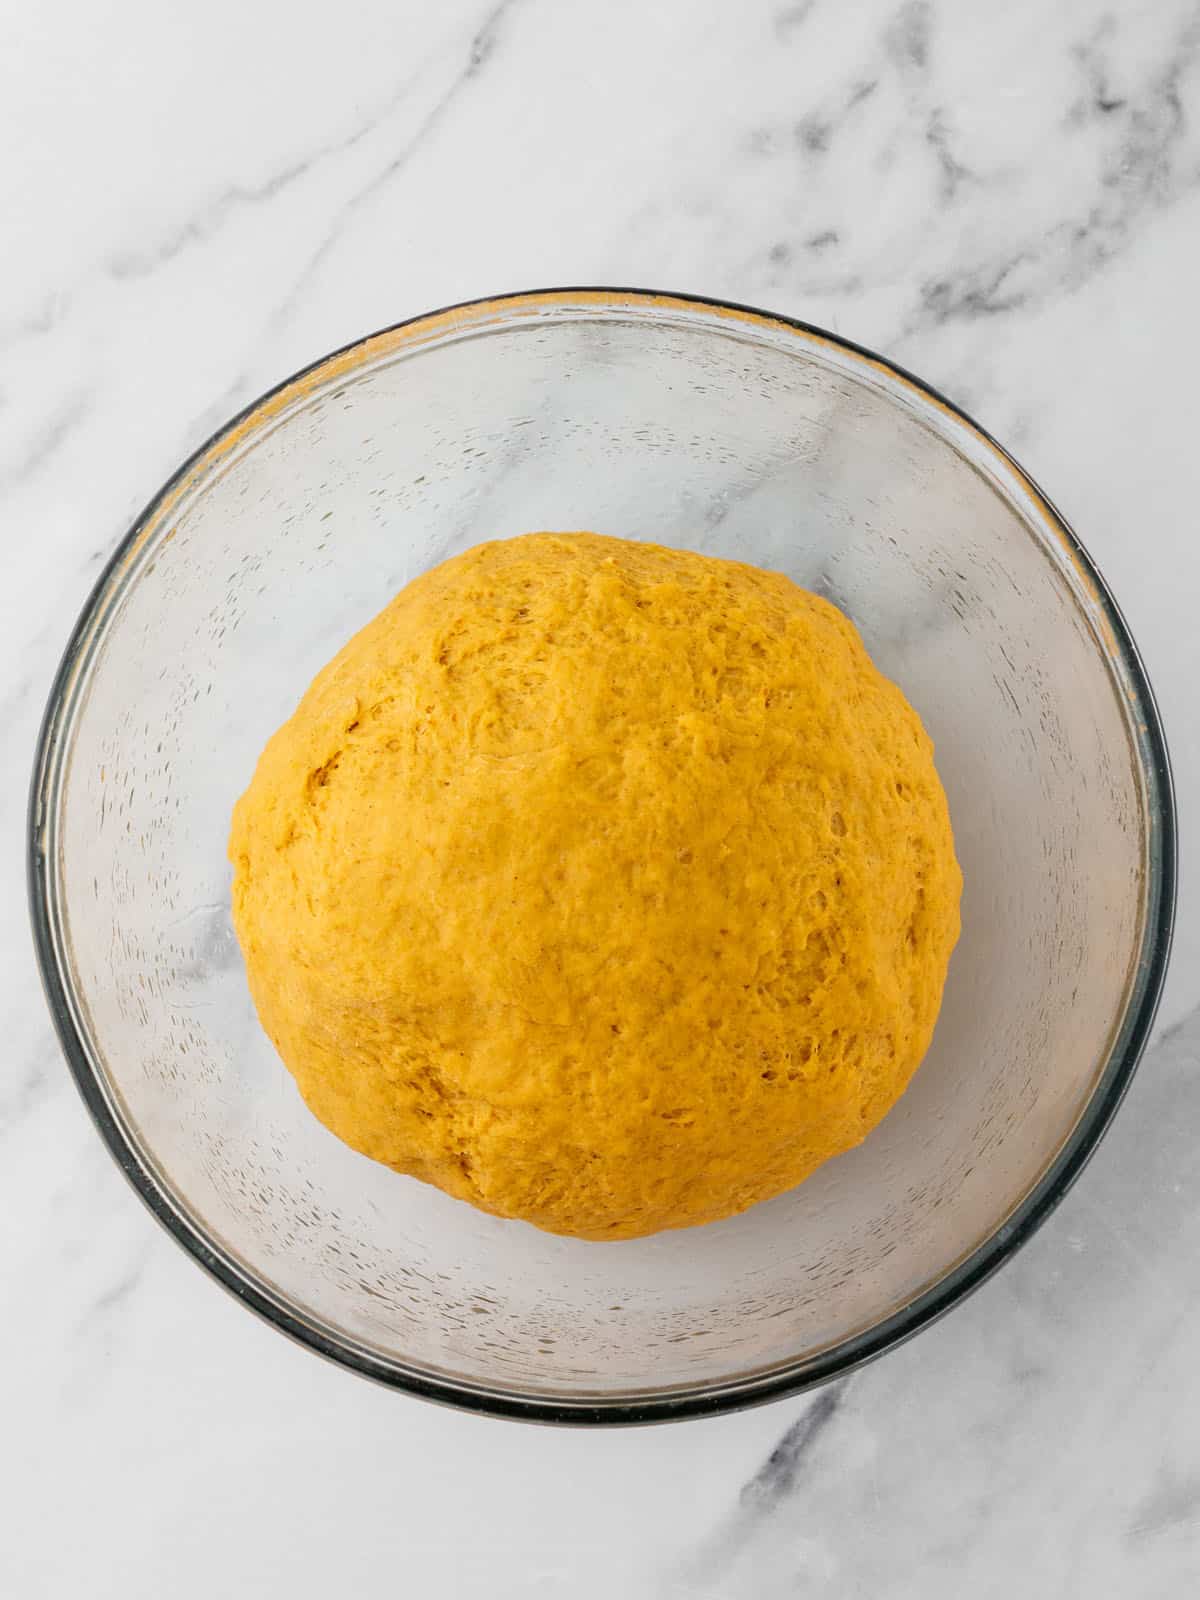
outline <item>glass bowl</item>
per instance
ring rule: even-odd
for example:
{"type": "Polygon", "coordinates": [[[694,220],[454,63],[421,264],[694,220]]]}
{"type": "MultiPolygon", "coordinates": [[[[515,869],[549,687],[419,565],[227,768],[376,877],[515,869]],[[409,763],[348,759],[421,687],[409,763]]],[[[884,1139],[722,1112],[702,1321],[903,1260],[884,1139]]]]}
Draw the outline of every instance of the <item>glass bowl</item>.
{"type": "Polygon", "coordinates": [[[45,986],[72,1072],[110,1150],[156,1216],[214,1277],[283,1331],[362,1374],[431,1398],[528,1419],[633,1423],[717,1411],[818,1384],[910,1336],[984,1280],[1044,1219],[1084,1164],[1125,1090],[1151,1024],[1169,949],[1176,851],[1168,760],[1150,687],[1115,602],[1065,522],[1011,458],[961,412],[893,365],[824,332],[742,307],[629,290],[563,290],[510,296],[440,311],[367,338],[293,377],[229,424],[180,469],[136,522],[83,610],[53,689],[35,768],[30,825],[32,912],[45,986]],[[619,1244],[573,1241],[494,1219],[354,1154],[310,1116],[255,1020],[230,924],[225,844],[231,807],[268,736],[338,646],[418,571],[482,539],[546,528],[583,528],[693,548],[782,570],[851,614],[881,668],[900,683],[934,737],[964,874],[963,926],[933,1047],[906,1096],[864,1144],[789,1193],[721,1224],[619,1244]]]}

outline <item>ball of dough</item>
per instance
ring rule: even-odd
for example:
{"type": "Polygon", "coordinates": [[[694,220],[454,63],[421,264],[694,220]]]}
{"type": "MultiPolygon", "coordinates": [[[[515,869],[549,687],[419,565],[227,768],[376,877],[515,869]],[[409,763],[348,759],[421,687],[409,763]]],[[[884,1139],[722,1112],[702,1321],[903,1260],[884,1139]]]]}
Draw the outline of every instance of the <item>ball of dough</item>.
{"type": "Polygon", "coordinates": [[[797,1184],[825,1161],[859,1143],[900,1096],[929,1044],[959,923],[960,874],[930,740],[899,689],[875,670],[853,626],[835,607],[776,574],[711,557],[583,533],[540,534],[479,546],[414,580],[318,675],[290,720],[271,738],[233,818],[234,918],[259,1016],[314,1114],[354,1149],[497,1215],[565,1234],[610,1241],[722,1218],[797,1184]]]}

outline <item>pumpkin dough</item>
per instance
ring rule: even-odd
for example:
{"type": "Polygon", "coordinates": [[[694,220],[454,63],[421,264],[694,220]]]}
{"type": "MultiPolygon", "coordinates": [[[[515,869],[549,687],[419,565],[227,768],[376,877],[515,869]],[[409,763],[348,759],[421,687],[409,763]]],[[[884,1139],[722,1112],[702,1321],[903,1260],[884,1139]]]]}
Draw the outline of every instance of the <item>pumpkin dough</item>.
{"type": "Polygon", "coordinates": [[[541,533],[479,546],[412,581],[315,679],[292,718],[269,741],[232,821],[233,913],[258,1014],[313,1113],[354,1149],[488,1211],[554,1232],[610,1241],[722,1218],[797,1184],[825,1161],[859,1143],[902,1093],[929,1044],[959,923],[960,875],[931,743],[901,691],[874,668],[854,627],[835,607],[774,573],[681,551],[583,533],[541,533]]]}

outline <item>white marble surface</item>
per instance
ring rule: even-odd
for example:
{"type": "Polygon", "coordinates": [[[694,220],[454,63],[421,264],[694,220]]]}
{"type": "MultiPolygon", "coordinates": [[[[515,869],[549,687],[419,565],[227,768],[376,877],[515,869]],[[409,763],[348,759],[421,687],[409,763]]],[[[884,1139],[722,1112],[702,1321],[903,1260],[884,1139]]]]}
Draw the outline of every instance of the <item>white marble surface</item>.
{"type": "Polygon", "coordinates": [[[727,296],[799,315],[885,350],[968,405],[1050,489],[1107,573],[1145,653],[1171,736],[1185,842],[1200,813],[1196,402],[1193,371],[1200,226],[1200,7],[1192,0],[990,4],[947,0],[653,0],[296,4],[48,3],[0,11],[0,523],[6,535],[0,718],[12,780],[2,796],[5,1061],[0,1080],[0,1595],[17,1597],[270,1595],[659,1596],[1187,1597],[1200,1575],[1200,908],[1185,861],[1175,962],[1155,1044],[1110,1137],[1068,1201],[1014,1264],[944,1323],[843,1385],[738,1417],[630,1433],[548,1431],[461,1416],[380,1391],[288,1344],[220,1293],[149,1220],[92,1133],[51,1038],[26,933],[21,860],[25,774],[47,684],[73,614],[129,519],[178,460],[232,411],[292,368],[370,328],[476,293],[554,283],[629,283],[727,296]]]}

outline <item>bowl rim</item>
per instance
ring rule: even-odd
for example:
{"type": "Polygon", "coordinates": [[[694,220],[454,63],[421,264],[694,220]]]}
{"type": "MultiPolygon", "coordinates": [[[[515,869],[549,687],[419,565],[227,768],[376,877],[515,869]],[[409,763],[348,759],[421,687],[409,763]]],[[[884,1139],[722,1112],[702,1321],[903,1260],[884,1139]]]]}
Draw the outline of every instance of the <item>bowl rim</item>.
{"type": "Polygon", "coordinates": [[[269,388],[219,428],[182,462],[140,512],[100,573],[72,629],[49,693],[35,751],[27,817],[27,881],[32,929],[40,976],[54,1025],[76,1087],[112,1157],[156,1220],[220,1285],[289,1337],[336,1363],[394,1389],[475,1412],[544,1423],[619,1425],[678,1420],[745,1408],[808,1390],[845,1375],[911,1338],[973,1293],[1034,1234],[1064,1197],[1087,1163],[1119,1107],[1150,1036],[1167,971],[1173,931],[1177,872],[1177,815],[1168,749],[1154,694],[1131,632],[1100,571],[1064,517],[1012,455],[962,408],[899,364],[850,339],[797,318],[705,295],[599,285],[514,291],[458,302],[389,325],[326,354],[269,388]],[[898,380],[924,405],[949,414],[997,457],[1041,510],[1048,528],[1084,580],[1098,609],[1112,664],[1118,666],[1131,696],[1130,721],[1147,800],[1146,919],[1127,1004],[1089,1098],[1070,1132],[1036,1183],[992,1232],[943,1276],[884,1319],[817,1353],[760,1373],[628,1398],[558,1399],[462,1381],[396,1363],[331,1333],[239,1263],[171,1196],[117,1117],[94,1071],[74,1016],[52,913],[54,867],[44,847],[44,833],[74,682],[106,600],[139,548],[147,529],[209,454],[241,437],[257,411],[273,414],[329,367],[358,365],[375,342],[418,335],[465,314],[481,319],[492,311],[501,319],[482,332],[512,324],[504,316],[526,309],[612,310],[622,307],[634,316],[663,309],[720,316],[740,326],[801,334],[898,380]]]}

